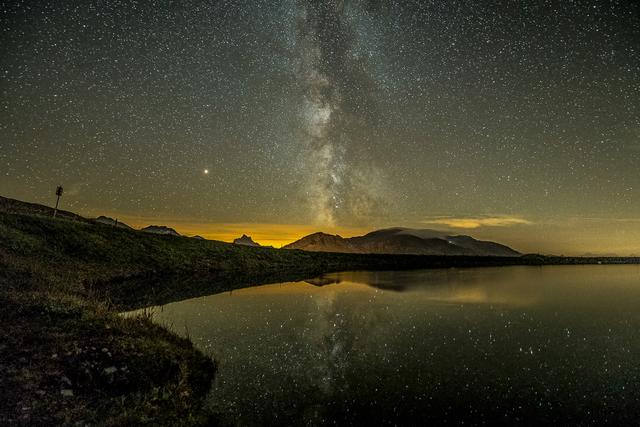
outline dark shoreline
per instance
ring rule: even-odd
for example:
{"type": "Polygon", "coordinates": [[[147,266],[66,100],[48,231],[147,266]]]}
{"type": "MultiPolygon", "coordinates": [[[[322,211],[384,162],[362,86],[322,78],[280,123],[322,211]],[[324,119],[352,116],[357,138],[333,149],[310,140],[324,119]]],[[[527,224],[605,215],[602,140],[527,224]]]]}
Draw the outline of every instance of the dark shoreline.
{"type": "MultiPolygon", "coordinates": [[[[225,292],[247,287],[285,282],[301,281],[315,278],[330,273],[364,270],[373,271],[388,271],[430,269],[473,268],[488,268],[520,266],[605,265],[640,265],[640,258],[630,257],[548,257],[529,255],[521,258],[473,257],[429,257],[419,256],[407,263],[391,265],[384,263],[354,261],[341,267],[334,265],[325,268],[305,269],[249,271],[221,271],[217,272],[207,271],[189,274],[172,272],[151,273],[135,277],[120,277],[107,281],[92,283],[89,288],[95,291],[97,298],[108,298],[115,309],[125,311],[132,310],[225,292]]],[[[384,258],[386,255],[363,255],[364,258],[384,258]]],[[[396,256],[403,258],[412,256],[396,256]]]]}

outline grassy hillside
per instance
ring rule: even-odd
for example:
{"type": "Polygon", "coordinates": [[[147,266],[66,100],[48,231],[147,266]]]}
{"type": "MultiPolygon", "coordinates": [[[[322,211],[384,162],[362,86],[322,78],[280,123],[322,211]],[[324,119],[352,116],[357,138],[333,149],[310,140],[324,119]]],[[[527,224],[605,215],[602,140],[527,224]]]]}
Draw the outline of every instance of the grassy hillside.
{"type": "Polygon", "coordinates": [[[520,259],[504,258],[347,254],[311,252],[254,247],[182,237],[149,234],[96,223],[35,215],[25,215],[0,212],[0,263],[4,268],[0,276],[8,287],[54,292],[109,301],[119,308],[133,308],[222,291],[251,284],[306,278],[323,272],[354,269],[375,269],[493,265],[509,265],[523,261],[520,259]]]}
{"type": "Polygon", "coordinates": [[[366,269],[392,269],[561,264],[637,262],[635,258],[570,258],[529,255],[518,257],[375,255],[311,252],[254,247],[183,237],[150,234],[92,222],[35,215],[12,214],[0,211],[0,278],[6,287],[37,290],[41,289],[84,297],[92,296],[104,301],[108,300],[118,307],[130,308],[218,292],[245,285],[305,278],[330,271],[366,269]]]}
{"type": "Polygon", "coordinates": [[[189,341],[178,337],[142,317],[124,319],[117,315],[118,310],[213,293],[253,284],[309,278],[324,272],[346,270],[490,266],[522,264],[537,265],[566,263],[639,262],[635,259],[603,258],[567,258],[528,256],[514,258],[336,254],[251,247],[184,237],[156,235],[104,225],[70,214],[55,219],[37,205],[35,211],[13,200],[5,212],[0,202],[0,321],[5,325],[0,332],[0,395],[7,397],[0,407],[0,424],[17,425],[95,424],[106,425],[203,425],[216,422],[200,409],[215,373],[215,364],[194,348],[189,341]]]}
{"type": "Polygon", "coordinates": [[[195,349],[188,340],[177,336],[144,317],[122,318],[99,304],[58,294],[23,292],[0,292],[0,320],[3,326],[0,330],[0,395],[4,397],[0,409],[0,425],[102,425],[111,426],[134,425],[209,425],[213,420],[201,408],[215,374],[214,362],[195,349]]]}
{"type": "MultiPolygon", "coordinates": [[[[208,425],[213,421],[201,408],[215,373],[215,363],[192,346],[190,342],[154,324],[146,317],[122,318],[108,304],[93,297],[87,285],[97,280],[147,271],[144,238],[140,233],[119,236],[116,230],[65,217],[54,220],[48,217],[0,213],[0,321],[4,325],[0,332],[0,393],[4,398],[0,411],[0,425],[208,425]]],[[[166,247],[165,258],[177,262],[178,258],[171,255],[172,249],[166,247]]],[[[159,239],[154,254],[160,257],[164,246],[159,239]]],[[[150,268],[157,268],[163,261],[158,261],[150,268]]]]}
{"type": "MultiPolygon", "coordinates": [[[[28,215],[39,215],[41,216],[52,217],[54,213],[54,208],[39,204],[26,202],[0,196],[0,212],[28,215]]],[[[88,222],[89,220],[81,216],[71,212],[60,209],[57,212],[57,218],[65,218],[80,221],[88,222]]]]}

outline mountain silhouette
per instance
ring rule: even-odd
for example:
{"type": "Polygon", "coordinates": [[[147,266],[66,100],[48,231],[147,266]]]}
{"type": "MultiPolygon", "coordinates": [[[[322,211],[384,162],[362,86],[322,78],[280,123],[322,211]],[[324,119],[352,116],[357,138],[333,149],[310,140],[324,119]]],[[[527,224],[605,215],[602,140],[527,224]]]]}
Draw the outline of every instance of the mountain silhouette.
{"type": "Polygon", "coordinates": [[[238,245],[253,246],[261,246],[261,245],[254,241],[253,241],[251,237],[244,234],[241,237],[234,240],[233,243],[238,245]]]}
{"type": "Polygon", "coordinates": [[[163,226],[152,225],[141,229],[142,232],[150,233],[155,234],[167,235],[180,236],[180,234],[173,229],[165,226],[163,226]]]}
{"type": "Polygon", "coordinates": [[[399,254],[440,255],[506,256],[520,256],[519,252],[507,246],[494,242],[477,240],[470,236],[464,235],[452,235],[442,231],[427,229],[414,229],[397,227],[374,231],[363,236],[344,238],[338,235],[332,235],[320,232],[311,234],[282,248],[287,249],[299,249],[308,251],[358,253],[399,254]]]}

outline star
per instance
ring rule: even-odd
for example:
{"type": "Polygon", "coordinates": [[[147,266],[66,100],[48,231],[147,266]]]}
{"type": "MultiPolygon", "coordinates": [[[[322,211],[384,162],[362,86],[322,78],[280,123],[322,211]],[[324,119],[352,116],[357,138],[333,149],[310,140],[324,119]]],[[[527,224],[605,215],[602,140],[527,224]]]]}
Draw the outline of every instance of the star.
{"type": "Polygon", "coordinates": [[[640,209],[639,85],[640,55],[638,45],[640,2],[613,1],[601,8],[598,1],[554,2],[548,8],[522,0],[513,2],[518,7],[462,7],[432,0],[390,0],[368,1],[309,0],[196,2],[198,7],[179,6],[177,2],[94,2],[94,7],[78,7],[75,3],[8,0],[0,4],[0,124],[0,195],[49,204],[55,184],[65,184],[65,204],[88,216],[121,211],[141,218],[158,211],[171,218],[193,218],[203,223],[304,224],[325,232],[334,227],[423,227],[426,221],[446,219],[460,225],[470,218],[523,218],[529,224],[478,227],[478,236],[509,243],[523,251],[574,254],[601,251],[603,236],[609,242],[607,252],[640,253],[640,229],[634,221],[640,209]],[[549,223],[557,224],[568,236],[543,242],[549,223]]]}

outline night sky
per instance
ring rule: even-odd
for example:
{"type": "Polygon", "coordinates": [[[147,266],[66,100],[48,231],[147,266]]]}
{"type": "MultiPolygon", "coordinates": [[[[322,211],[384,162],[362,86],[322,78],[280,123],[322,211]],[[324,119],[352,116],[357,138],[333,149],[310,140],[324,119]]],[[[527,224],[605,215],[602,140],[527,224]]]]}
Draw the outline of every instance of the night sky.
{"type": "Polygon", "coordinates": [[[509,244],[518,250],[563,254],[640,254],[640,1],[340,1],[336,0],[192,1],[30,1],[0,3],[0,195],[53,205],[55,185],[65,186],[61,207],[90,216],[109,214],[133,225],[166,224],[179,231],[227,240],[244,232],[263,243],[279,245],[318,229],[348,235],[386,226],[447,229],[509,244]]]}

